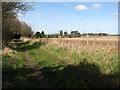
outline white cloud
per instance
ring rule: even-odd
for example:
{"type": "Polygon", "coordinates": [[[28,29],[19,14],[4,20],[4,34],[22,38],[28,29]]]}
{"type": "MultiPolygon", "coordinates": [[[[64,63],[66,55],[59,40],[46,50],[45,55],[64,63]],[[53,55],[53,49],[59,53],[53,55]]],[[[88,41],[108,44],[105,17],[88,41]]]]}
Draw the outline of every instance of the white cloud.
{"type": "Polygon", "coordinates": [[[37,16],[52,16],[52,14],[45,14],[37,13],[37,16]]]}
{"type": "Polygon", "coordinates": [[[31,24],[27,22],[28,21],[18,20],[22,23],[26,22],[25,23],[29,25],[31,24]]]}
{"type": "Polygon", "coordinates": [[[21,23],[22,24],[26,23],[28,26],[33,27],[34,27],[33,24],[27,21],[24,21],[20,19],[19,20],[21,23]]]}
{"type": "Polygon", "coordinates": [[[93,8],[100,8],[102,6],[99,4],[95,4],[94,3],[93,8]]]}
{"type": "Polygon", "coordinates": [[[113,13],[114,16],[118,16],[118,13],[113,13]]]}
{"type": "Polygon", "coordinates": [[[23,22],[23,20],[18,20],[21,22],[23,22]]]}
{"type": "Polygon", "coordinates": [[[26,21],[23,21],[27,24],[31,24],[26,21]]]}
{"type": "Polygon", "coordinates": [[[87,10],[88,8],[84,5],[79,5],[75,7],[75,10],[87,10]]]}
{"type": "Polygon", "coordinates": [[[23,17],[24,16],[23,13],[17,13],[18,18],[19,17],[23,17]]]}
{"type": "Polygon", "coordinates": [[[28,2],[36,2],[36,0],[31,0],[28,2]]]}
{"type": "Polygon", "coordinates": [[[37,16],[41,16],[41,14],[39,13],[37,13],[37,16]]]}

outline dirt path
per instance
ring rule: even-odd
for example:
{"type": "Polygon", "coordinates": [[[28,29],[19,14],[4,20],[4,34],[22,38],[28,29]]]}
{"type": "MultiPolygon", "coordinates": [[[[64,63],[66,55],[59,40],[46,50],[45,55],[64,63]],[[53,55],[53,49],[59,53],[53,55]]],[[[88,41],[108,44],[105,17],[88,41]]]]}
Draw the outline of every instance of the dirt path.
{"type": "Polygon", "coordinates": [[[27,62],[31,68],[33,70],[37,80],[38,80],[41,88],[50,88],[50,84],[49,83],[44,77],[41,71],[40,72],[30,58],[28,54],[24,51],[23,52],[26,58],[27,62]]]}

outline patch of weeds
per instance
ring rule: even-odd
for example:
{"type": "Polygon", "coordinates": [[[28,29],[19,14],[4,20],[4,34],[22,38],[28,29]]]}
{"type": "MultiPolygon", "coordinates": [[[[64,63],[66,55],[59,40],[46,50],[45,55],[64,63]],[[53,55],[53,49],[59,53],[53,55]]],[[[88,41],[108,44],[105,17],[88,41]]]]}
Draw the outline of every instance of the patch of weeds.
{"type": "Polygon", "coordinates": [[[112,61],[118,58],[115,54],[114,56],[113,56],[109,59],[112,61]]]}
{"type": "Polygon", "coordinates": [[[85,55],[85,51],[81,51],[81,55],[84,56],[85,55]]]}
{"type": "Polygon", "coordinates": [[[11,56],[7,54],[9,53],[7,53],[1,57],[5,58],[4,59],[12,57],[11,56]]]}
{"type": "Polygon", "coordinates": [[[67,47],[66,48],[65,46],[64,51],[67,51],[67,47]]]}

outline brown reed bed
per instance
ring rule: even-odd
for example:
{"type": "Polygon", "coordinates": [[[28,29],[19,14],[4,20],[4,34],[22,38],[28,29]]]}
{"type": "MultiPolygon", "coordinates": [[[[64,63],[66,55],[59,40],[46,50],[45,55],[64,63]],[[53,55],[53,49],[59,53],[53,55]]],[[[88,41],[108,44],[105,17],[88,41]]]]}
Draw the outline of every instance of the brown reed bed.
{"type": "Polygon", "coordinates": [[[52,45],[56,45],[64,47],[67,47],[73,49],[82,50],[86,49],[92,52],[101,51],[103,51],[109,54],[118,54],[118,44],[119,46],[118,42],[119,38],[118,40],[118,36],[103,36],[99,37],[92,37],[86,38],[88,37],[74,38],[47,38],[49,39],[45,38],[41,38],[40,41],[44,43],[46,43],[52,45]]]}

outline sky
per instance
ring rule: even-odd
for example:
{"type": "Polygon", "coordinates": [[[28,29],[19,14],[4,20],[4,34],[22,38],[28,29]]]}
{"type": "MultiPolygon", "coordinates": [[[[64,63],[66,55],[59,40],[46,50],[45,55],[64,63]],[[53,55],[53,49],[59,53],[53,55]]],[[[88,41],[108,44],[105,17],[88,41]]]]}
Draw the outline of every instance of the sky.
{"type": "Polygon", "coordinates": [[[35,32],[39,31],[39,32],[43,31],[47,34],[50,34],[59,33],[60,30],[64,31],[62,32],[66,31],[69,33],[74,30],[76,30],[80,32],[81,33],[100,33],[117,34],[118,32],[118,3],[116,2],[35,2],[33,5],[33,7],[34,11],[28,11],[26,14],[18,13],[18,19],[27,23],[31,26],[32,30],[35,32]]]}

